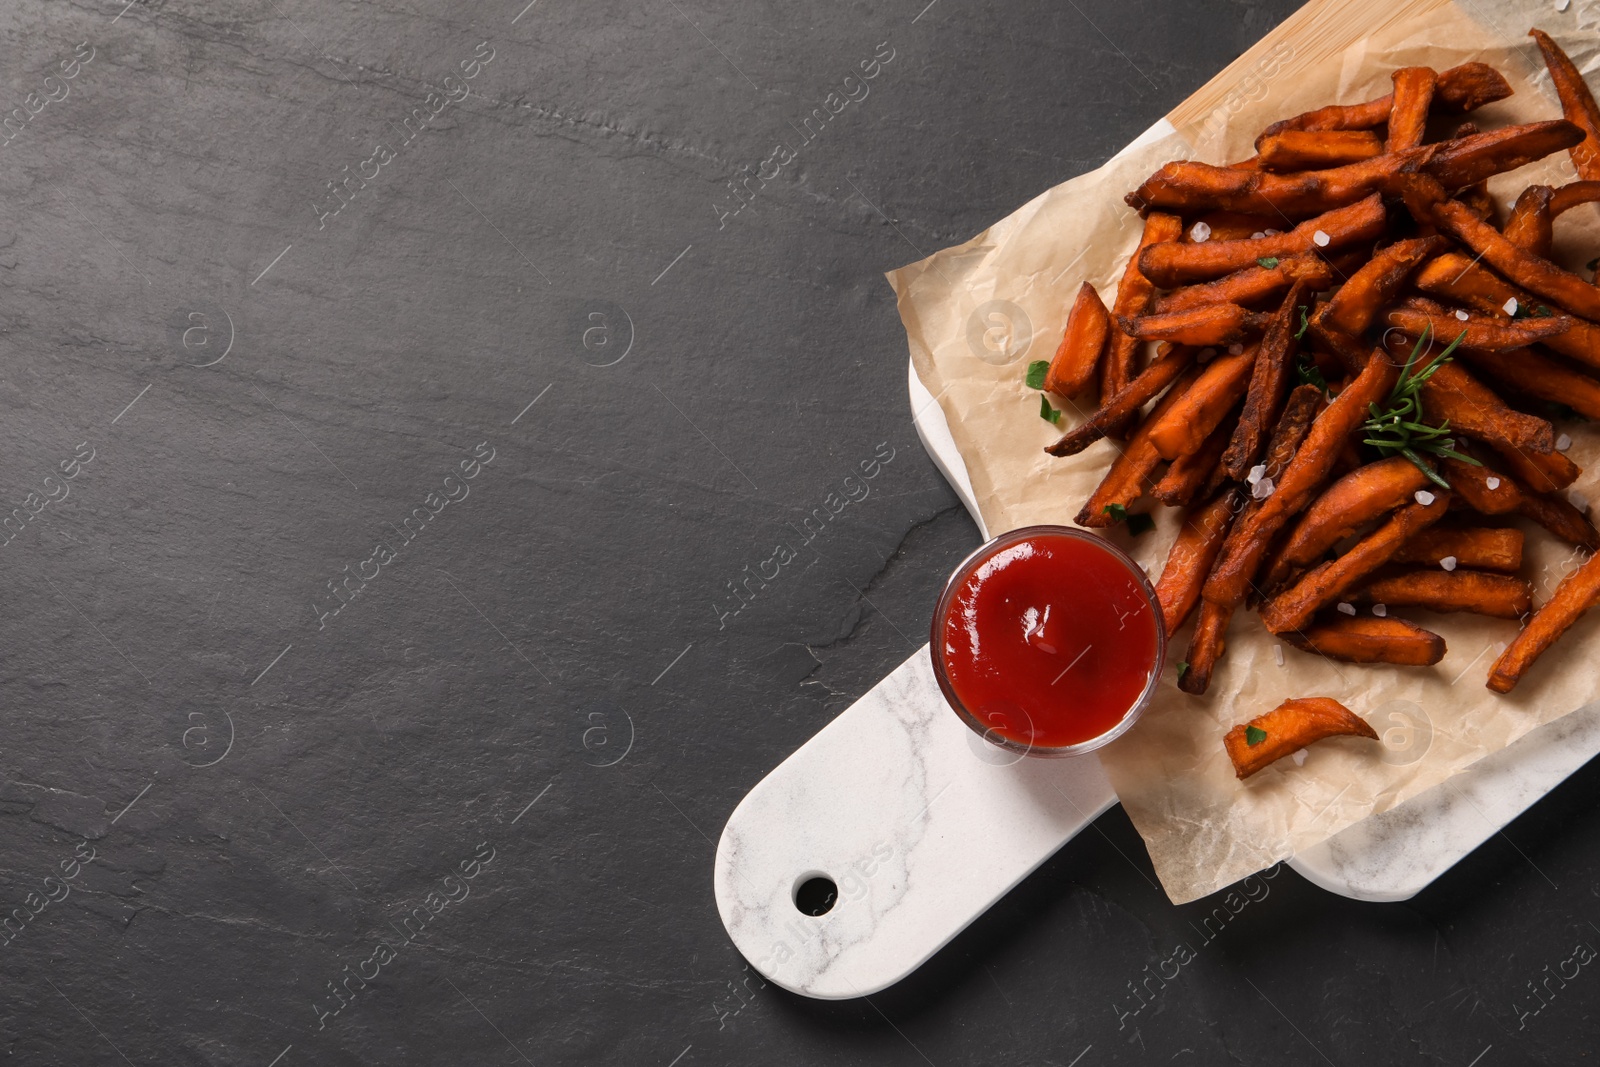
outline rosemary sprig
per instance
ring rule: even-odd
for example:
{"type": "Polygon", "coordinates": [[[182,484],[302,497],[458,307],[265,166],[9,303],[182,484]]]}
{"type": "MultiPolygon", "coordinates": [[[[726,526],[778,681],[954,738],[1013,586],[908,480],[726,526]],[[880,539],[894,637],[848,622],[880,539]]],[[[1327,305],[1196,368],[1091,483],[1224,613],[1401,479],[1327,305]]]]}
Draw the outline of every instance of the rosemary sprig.
{"type": "Polygon", "coordinates": [[[1424,349],[1429,346],[1432,332],[1430,323],[1424,330],[1413,349],[1383,409],[1369,403],[1370,418],[1362,425],[1363,443],[1376,449],[1385,456],[1401,455],[1418,467],[1431,481],[1445,489],[1450,489],[1448,482],[1423,458],[1423,454],[1456,459],[1475,465],[1482,465],[1478,461],[1457,451],[1455,438],[1450,436],[1448,418],[1435,427],[1426,423],[1421,400],[1421,389],[1440,367],[1450,361],[1449,357],[1465,336],[1465,330],[1439,354],[1419,369],[1416,362],[1424,349]]]}

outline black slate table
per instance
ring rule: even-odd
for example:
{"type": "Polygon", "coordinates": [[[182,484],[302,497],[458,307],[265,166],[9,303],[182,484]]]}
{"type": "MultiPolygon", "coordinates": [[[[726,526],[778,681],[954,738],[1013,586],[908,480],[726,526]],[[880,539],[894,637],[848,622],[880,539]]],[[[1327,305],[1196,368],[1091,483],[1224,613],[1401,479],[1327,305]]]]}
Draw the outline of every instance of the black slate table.
{"type": "Polygon", "coordinates": [[[905,342],[883,271],[966,238],[1052,184],[1096,166],[1289,14],[1292,3],[710,3],[699,0],[373,0],[13,0],[0,11],[0,327],[2,331],[0,683],[0,881],[7,918],[0,950],[0,1047],[14,1064],[711,1064],[1572,1063],[1592,1051],[1600,973],[1570,962],[1600,942],[1600,775],[1587,768],[1413,902],[1369,906],[1327,895],[1287,872],[1172,976],[1174,946],[1194,943],[1212,904],[1169,905],[1126,818],[1109,813],[903,985],[861,1002],[812,1003],[758,982],[726,939],[710,894],[714,840],[746,789],[923,642],[937,586],[978,534],[916,441],[905,394],[905,342]],[[743,581],[810,520],[807,547],[770,582],[743,581]]]}

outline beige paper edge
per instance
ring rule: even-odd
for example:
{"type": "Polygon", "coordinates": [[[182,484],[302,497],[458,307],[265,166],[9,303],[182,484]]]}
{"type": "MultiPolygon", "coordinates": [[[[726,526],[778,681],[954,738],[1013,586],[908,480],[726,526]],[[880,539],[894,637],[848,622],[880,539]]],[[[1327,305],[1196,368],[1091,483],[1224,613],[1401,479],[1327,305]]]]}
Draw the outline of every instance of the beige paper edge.
{"type": "MultiPolygon", "coordinates": [[[[1249,156],[1254,133],[1274,119],[1327,103],[1360,101],[1387,92],[1392,68],[1421,63],[1440,69],[1476,58],[1503,70],[1517,93],[1474,117],[1486,126],[1560,116],[1526,29],[1535,24],[1558,39],[1595,83],[1600,50],[1596,0],[1557,14],[1545,3],[1495,4],[1493,15],[1439,0],[1319,2],[1308,5],[1172,114],[1178,132],[1122,155],[1095,171],[1053,187],[970,241],[890,273],[916,371],[943,409],[989,530],[995,534],[1034,523],[1069,523],[1113,456],[1109,442],[1062,461],[1041,452],[1060,433],[1038,416],[1039,394],[1022,382],[1026,363],[1052,355],[1069,302],[1083,280],[1095,284],[1108,302],[1142,225],[1121,197],[1163,162],[1181,157],[1220,162],[1249,156]]],[[[1102,760],[1174,903],[1207,895],[1441,783],[1542,725],[1600,698],[1600,612],[1579,623],[1510,697],[1494,696],[1482,685],[1499,646],[1517,632],[1514,622],[1410,613],[1448,640],[1445,661],[1429,669],[1352,667],[1301,653],[1267,635],[1254,613],[1240,612],[1229,632],[1227,652],[1204,699],[1182,694],[1168,678],[1136,729],[1103,751],[1102,760]],[[1220,744],[1226,729],[1292,696],[1331,695],[1367,718],[1387,742],[1342,738],[1318,743],[1300,767],[1286,759],[1241,784],[1220,744]],[[1413,724],[1419,717],[1432,735],[1420,760],[1404,762],[1419,746],[1413,724]]],[[[1531,525],[1527,566],[1540,603],[1575,557],[1531,525]]],[[[1158,507],[1156,531],[1132,540],[1119,530],[1109,535],[1155,576],[1177,527],[1177,511],[1158,507]]],[[[1588,471],[1575,488],[1600,501],[1600,430],[1581,424],[1565,428],[1574,441],[1570,454],[1588,471]]],[[[1578,221],[1576,210],[1560,222],[1558,256],[1585,259],[1600,247],[1600,212],[1578,221]]],[[[1576,177],[1564,153],[1493,183],[1500,198],[1535,180],[1559,185],[1576,177]]],[[[1174,636],[1172,660],[1181,659],[1191,627],[1174,636]]]]}

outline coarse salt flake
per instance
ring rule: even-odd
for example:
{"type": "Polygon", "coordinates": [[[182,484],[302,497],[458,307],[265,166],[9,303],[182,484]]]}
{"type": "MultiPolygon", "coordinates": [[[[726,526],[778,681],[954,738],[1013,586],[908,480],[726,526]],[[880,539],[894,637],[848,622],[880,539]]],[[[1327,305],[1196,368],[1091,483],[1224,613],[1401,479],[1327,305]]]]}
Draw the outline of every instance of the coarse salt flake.
{"type": "Polygon", "coordinates": [[[1433,493],[1426,490],[1417,490],[1414,495],[1414,499],[1419,505],[1428,506],[1432,504],[1436,499],[1433,493]]]}
{"type": "Polygon", "coordinates": [[[1387,613],[1387,606],[1382,603],[1375,603],[1372,607],[1372,614],[1378,617],[1386,617],[1387,613]]]}
{"type": "Polygon", "coordinates": [[[1467,311],[1459,309],[1455,311],[1455,317],[1462,321],[1466,321],[1469,319],[1469,315],[1467,311]]]}
{"type": "Polygon", "coordinates": [[[1557,0],[1556,5],[1556,11],[1559,13],[1563,13],[1568,10],[1570,4],[1570,0],[1557,0]]]}
{"type": "Polygon", "coordinates": [[[1497,477],[1493,476],[1489,476],[1485,483],[1487,488],[1491,491],[1497,490],[1501,483],[1501,480],[1497,477]]]}
{"type": "Polygon", "coordinates": [[[1347,602],[1341,602],[1336,606],[1339,612],[1349,616],[1353,616],[1357,614],[1355,606],[1347,602]]]}
{"type": "Polygon", "coordinates": [[[1313,233],[1313,241],[1319,247],[1327,247],[1331,240],[1330,236],[1320,229],[1313,233]]]}
{"type": "Polygon", "coordinates": [[[1190,233],[1191,239],[1195,242],[1204,242],[1209,239],[1212,233],[1212,228],[1205,221],[1197,221],[1192,227],[1190,233]]]}
{"type": "Polygon", "coordinates": [[[1251,494],[1252,498],[1256,500],[1262,500],[1267,498],[1274,492],[1275,488],[1274,481],[1269,477],[1264,477],[1252,485],[1251,494]]]}
{"type": "Polygon", "coordinates": [[[1274,653],[1276,662],[1279,667],[1285,666],[1285,659],[1281,645],[1274,644],[1274,653]]]}
{"type": "Polygon", "coordinates": [[[1249,484],[1253,485],[1259,482],[1264,475],[1266,468],[1264,464],[1259,464],[1252,467],[1248,473],[1246,480],[1249,484]]]}
{"type": "Polygon", "coordinates": [[[1242,354],[1244,349],[1242,344],[1235,343],[1229,346],[1228,350],[1231,355],[1238,355],[1242,354]]]}
{"type": "Polygon", "coordinates": [[[1262,239],[1267,235],[1263,232],[1257,232],[1252,234],[1252,239],[1262,239]]]}
{"type": "Polygon", "coordinates": [[[1303,748],[1291,754],[1291,757],[1297,766],[1303,766],[1308,756],[1308,750],[1303,748]]]}
{"type": "Polygon", "coordinates": [[[1270,228],[1263,231],[1265,236],[1275,236],[1279,235],[1280,231],[1270,228]]]}
{"type": "Polygon", "coordinates": [[[1520,306],[1516,298],[1512,297],[1507,300],[1503,307],[1504,312],[1509,315],[1515,316],[1520,306]]]}
{"type": "Polygon", "coordinates": [[[1443,557],[1439,561],[1439,565],[1446,571],[1453,571],[1457,568],[1458,561],[1457,557],[1452,555],[1443,557]]]}
{"type": "Polygon", "coordinates": [[[1560,451],[1565,451],[1571,446],[1572,442],[1569,435],[1562,433],[1558,437],[1555,443],[1555,448],[1560,451]]]}

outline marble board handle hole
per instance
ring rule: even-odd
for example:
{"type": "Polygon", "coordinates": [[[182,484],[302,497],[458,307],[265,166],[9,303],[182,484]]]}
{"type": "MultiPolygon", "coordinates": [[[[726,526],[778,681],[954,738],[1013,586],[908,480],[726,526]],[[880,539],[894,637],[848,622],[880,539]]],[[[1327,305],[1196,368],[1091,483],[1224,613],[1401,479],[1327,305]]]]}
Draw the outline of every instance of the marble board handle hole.
{"type": "Polygon", "coordinates": [[[821,872],[812,871],[802,875],[797,879],[791,895],[797,909],[803,914],[815,918],[826,914],[831,911],[838,899],[837,886],[833,879],[821,872]]]}

